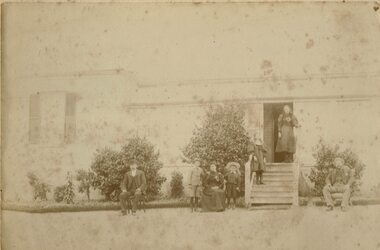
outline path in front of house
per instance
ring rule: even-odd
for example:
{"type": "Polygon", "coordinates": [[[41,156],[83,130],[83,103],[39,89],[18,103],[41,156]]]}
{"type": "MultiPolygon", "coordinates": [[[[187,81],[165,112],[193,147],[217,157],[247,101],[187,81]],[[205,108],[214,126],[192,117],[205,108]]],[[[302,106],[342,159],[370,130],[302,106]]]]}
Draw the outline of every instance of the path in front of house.
{"type": "Polygon", "coordinates": [[[122,249],[126,250],[133,249],[219,249],[324,249],[380,249],[380,205],[372,206],[353,206],[346,212],[342,212],[338,209],[328,213],[321,207],[303,207],[281,210],[248,211],[244,209],[229,210],[222,213],[190,213],[189,209],[180,208],[174,209],[153,209],[138,213],[137,217],[127,216],[121,217],[117,211],[107,211],[60,213],[34,214],[19,212],[3,211],[2,217],[3,249],[10,250],[15,249],[42,250],[65,249],[91,250],[100,249],[122,249]]]}

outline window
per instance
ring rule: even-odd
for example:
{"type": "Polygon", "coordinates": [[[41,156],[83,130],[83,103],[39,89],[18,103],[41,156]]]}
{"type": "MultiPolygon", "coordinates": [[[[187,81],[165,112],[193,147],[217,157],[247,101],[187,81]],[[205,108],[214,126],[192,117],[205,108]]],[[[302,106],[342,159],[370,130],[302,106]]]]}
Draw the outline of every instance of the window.
{"type": "Polygon", "coordinates": [[[43,93],[32,94],[30,97],[30,117],[29,140],[31,144],[41,144],[54,146],[55,145],[60,145],[63,143],[70,143],[74,142],[76,134],[76,121],[75,117],[76,113],[76,97],[74,93],[56,92],[41,92],[43,93]]]}

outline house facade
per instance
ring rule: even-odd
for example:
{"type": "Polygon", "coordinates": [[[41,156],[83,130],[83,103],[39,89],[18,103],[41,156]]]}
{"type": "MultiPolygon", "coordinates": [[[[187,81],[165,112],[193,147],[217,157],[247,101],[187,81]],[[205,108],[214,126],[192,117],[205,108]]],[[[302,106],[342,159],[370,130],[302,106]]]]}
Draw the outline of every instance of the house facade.
{"type": "MultiPolygon", "coordinates": [[[[26,177],[27,173],[33,171],[51,185],[63,185],[66,173],[89,168],[96,150],[105,147],[119,149],[128,137],[137,134],[147,137],[156,147],[164,164],[163,174],[169,177],[172,170],[179,169],[186,174],[188,168],[181,162],[181,149],[190,139],[195,126],[200,125],[206,106],[227,103],[241,104],[246,113],[247,130],[259,132],[270,149],[268,159],[272,162],[279,161],[274,152],[277,132],[276,121],[279,112],[285,103],[291,106],[302,127],[296,130],[298,139],[296,158],[305,169],[314,164],[313,149],[320,138],[353,149],[367,166],[363,178],[363,189],[369,189],[380,181],[380,157],[378,153],[380,146],[380,71],[380,16],[373,9],[372,3],[353,3],[349,5],[334,3],[289,3],[282,5],[258,4],[234,4],[230,9],[217,4],[181,5],[117,4],[111,7],[96,5],[81,6],[65,5],[47,5],[43,8],[32,7],[25,4],[5,5],[2,22],[4,26],[2,82],[2,172],[3,196],[4,200],[31,200],[31,190],[26,177]]],[[[162,189],[168,192],[168,181],[162,189]]]]}
{"type": "MultiPolygon", "coordinates": [[[[379,85],[365,79],[344,76],[340,79],[329,80],[325,83],[319,79],[303,80],[296,81],[292,84],[284,83],[243,81],[225,82],[223,88],[218,88],[219,82],[211,80],[206,88],[203,82],[197,82],[196,87],[179,85],[174,87],[153,86],[149,87],[133,84],[95,85],[91,82],[80,80],[58,91],[47,89],[48,84],[23,91],[19,89],[12,98],[8,99],[3,127],[3,157],[4,199],[26,199],[31,196],[26,176],[29,171],[35,172],[52,185],[61,185],[64,181],[66,173],[89,168],[96,150],[106,147],[119,149],[127,138],[136,134],[147,137],[160,152],[160,158],[164,165],[163,174],[170,178],[171,170],[179,169],[184,172],[186,181],[187,170],[181,160],[181,149],[189,140],[196,125],[200,125],[206,106],[227,103],[241,104],[245,108],[247,130],[261,133],[269,149],[268,162],[275,162],[279,160],[274,152],[277,132],[277,118],[284,104],[290,104],[302,128],[297,129],[297,149],[296,158],[304,167],[313,166],[313,148],[321,137],[327,142],[339,144],[344,148],[352,148],[367,166],[363,179],[364,187],[368,189],[378,182],[380,157],[377,153],[380,146],[379,136],[380,112],[379,85]],[[360,84],[348,83],[357,80],[360,84]]],[[[163,188],[164,193],[168,191],[167,182],[163,188]]]]}

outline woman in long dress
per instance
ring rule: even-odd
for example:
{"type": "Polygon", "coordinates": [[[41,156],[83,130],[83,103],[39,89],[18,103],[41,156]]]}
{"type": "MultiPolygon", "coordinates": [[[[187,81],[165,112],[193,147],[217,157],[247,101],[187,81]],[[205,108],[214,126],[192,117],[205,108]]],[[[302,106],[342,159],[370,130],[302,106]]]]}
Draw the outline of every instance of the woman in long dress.
{"type": "Polygon", "coordinates": [[[204,181],[204,188],[202,198],[202,212],[213,211],[225,211],[225,194],[223,190],[224,184],[224,178],[222,174],[216,171],[216,167],[213,163],[210,167],[210,172],[205,176],[204,181]]]}
{"type": "Polygon", "coordinates": [[[278,122],[278,129],[279,131],[277,144],[276,148],[276,152],[284,154],[284,162],[293,162],[293,156],[296,151],[296,139],[294,129],[300,127],[297,119],[293,113],[288,105],[285,105],[282,114],[279,115],[278,122]]]}

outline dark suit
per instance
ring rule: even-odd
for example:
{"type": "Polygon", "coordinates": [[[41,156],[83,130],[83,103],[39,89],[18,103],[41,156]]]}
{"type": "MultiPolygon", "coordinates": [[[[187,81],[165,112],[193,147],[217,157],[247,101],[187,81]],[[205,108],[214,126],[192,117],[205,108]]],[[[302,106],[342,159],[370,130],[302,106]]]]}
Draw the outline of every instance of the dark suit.
{"type": "Polygon", "coordinates": [[[339,169],[335,168],[329,170],[329,172],[326,178],[326,185],[323,189],[323,194],[325,199],[328,206],[333,206],[333,202],[332,198],[331,193],[343,193],[343,196],[341,206],[343,207],[347,207],[351,193],[351,186],[354,180],[354,175],[355,171],[347,166],[343,166],[339,169]]]}
{"type": "Polygon", "coordinates": [[[127,208],[126,202],[131,196],[135,196],[134,197],[132,208],[133,213],[137,210],[137,206],[138,202],[142,197],[142,196],[146,189],[146,181],[145,174],[144,172],[140,170],[136,170],[135,176],[132,175],[132,171],[130,171],[125,174],[123,179],[121,183],[121,188],[122,192],[119,197],[121,208],[123,212],[125,212],[127,208]]]}

